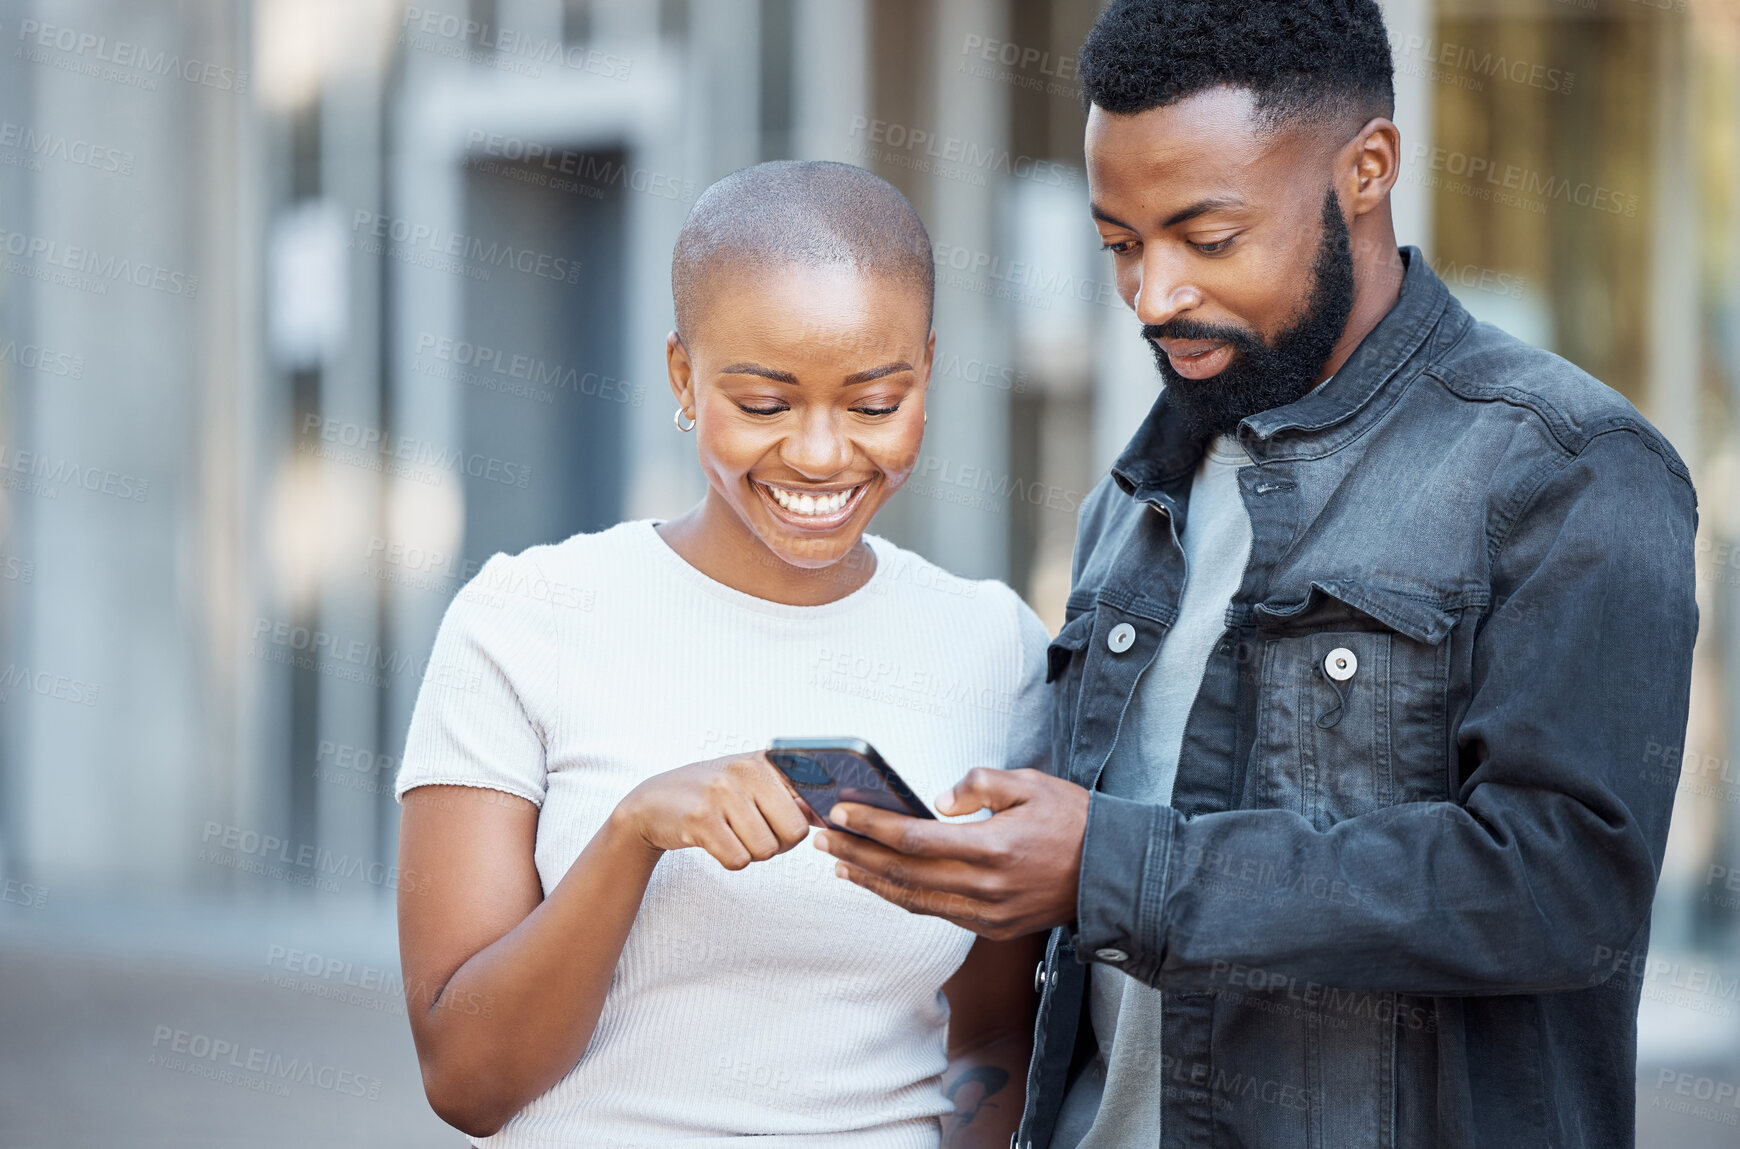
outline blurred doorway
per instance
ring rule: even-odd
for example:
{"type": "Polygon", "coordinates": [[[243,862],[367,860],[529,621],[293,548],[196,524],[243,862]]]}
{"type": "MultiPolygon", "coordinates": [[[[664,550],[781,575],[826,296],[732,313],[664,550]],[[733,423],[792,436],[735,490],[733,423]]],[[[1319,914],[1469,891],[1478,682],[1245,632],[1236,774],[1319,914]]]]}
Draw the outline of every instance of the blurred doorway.
{"type": "Polygon", "coordinates": [[[610,526],[622,516],[627,410],[645,397],[626,381],[625,326],[626,153],[620,149],[581,151],[552,146],[541,150],[544,162],[473,159],[465,168],[465,235],[473,237],[470,255],[491,278],[466,280],[461,323],[468,350],[453,352],[463,379],[460,426],[466,455],[464,553],[474,561],[610,526]]]}

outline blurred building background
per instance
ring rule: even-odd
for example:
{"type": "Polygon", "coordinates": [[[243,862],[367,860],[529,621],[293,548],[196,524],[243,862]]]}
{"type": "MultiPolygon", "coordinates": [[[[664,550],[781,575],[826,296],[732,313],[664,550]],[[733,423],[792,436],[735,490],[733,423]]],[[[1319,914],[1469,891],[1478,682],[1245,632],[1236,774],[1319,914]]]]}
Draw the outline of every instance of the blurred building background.
{"type": "MultiPolygon", "coordinates": [[[[395,978],[392,774],[443,606],[490,554],[691,506],[703,489],[689,440],[672,431],[663,364],[670,246],[695,194],[725,172],[772,157],[839,159],[875,169],[914,199],[937,243],[939,355],[924,460],[876,529],[963,574],[1006,578],[1055,626],[1060,620],[1077,507],[1154,400],[1156,372],[1113,285],[1086,211],[1075,57],[1099,0],[122,0],[0,0],[0,985],[0,1144],[461,1144],[423,1106],[395,978]],[[299,1083],[284,1094],[210,1071],[200,1039],[371,1077],[373,1097],[299,1083]]],[[[1680,789],[1651,953],[1630,966],[1644,982],[1639,1062],[1640,1145],[1733,1145],[1740,1123],[1740,429],[1740,7],[1731,0],[1388,0],[1407,168],[1395,194],[1400,239],[1420,246],[1473,313],[1570,358],[1630,397],[1674,441],[1699,480],[1701,636],[1690,733],[1636,767],[1680,789]]]]}

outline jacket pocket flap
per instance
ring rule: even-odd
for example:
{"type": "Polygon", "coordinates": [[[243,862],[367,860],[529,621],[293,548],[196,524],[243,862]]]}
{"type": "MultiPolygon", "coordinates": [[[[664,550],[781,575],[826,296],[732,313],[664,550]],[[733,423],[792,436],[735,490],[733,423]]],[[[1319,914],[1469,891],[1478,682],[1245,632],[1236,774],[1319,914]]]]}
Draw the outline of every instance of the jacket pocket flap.
{"type": "Polygon", "coordinates": [[[1095,618],[1095,611],[1087,610],[1068,621],[1048,647],[1047,683],[1055,681],[1063,672],[1073,655],[1085,649],[1091,639],[1095,618]]]}
{"type": "Polygon", "coordinates": [[[1451,632],[1459,615],[1430,601],[1383,587],[1342,580],[1314,580],[1306,600],[1298,603],[1258,603],[1252,611],[1260,617],[1279,622],[1300,618],[1327,598],[1343,604],[1418,642],[1436,646],[1451,632]]]}

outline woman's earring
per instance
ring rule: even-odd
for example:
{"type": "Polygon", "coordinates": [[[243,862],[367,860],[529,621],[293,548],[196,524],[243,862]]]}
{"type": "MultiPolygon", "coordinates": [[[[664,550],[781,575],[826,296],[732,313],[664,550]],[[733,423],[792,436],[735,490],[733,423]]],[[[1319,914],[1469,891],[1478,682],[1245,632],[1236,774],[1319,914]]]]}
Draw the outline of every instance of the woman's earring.
{"type": "Polygon", "coordinates": [[[691,415],[686,426],[683,420],[686,414],[685,408],[679,407],[674,414],[673,420],[676,427],[680,432],[689,432],[693,430],[697,423],[691,415]]]}

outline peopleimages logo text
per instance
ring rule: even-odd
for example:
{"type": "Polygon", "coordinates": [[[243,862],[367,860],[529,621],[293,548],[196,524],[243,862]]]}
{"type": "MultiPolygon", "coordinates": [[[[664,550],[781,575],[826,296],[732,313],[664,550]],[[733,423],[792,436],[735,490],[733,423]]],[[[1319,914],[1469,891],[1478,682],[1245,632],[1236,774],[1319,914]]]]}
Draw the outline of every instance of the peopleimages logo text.
{"type": "Polygon", "coordinates": [[[418,355],[431,351],[436,358],[480,373],[524,381],[558,391],[564,390],[639,407],[644,403],[644,390],[636,385],[595,371],[579,372],[577,368],[518,353],[424,332],[420,335],[416,344],[418,355]]]}
{"type": "Polygon", "coordinates": [[[523,489],[528,486],[532,473],[530,465],[452,448],[445,448],[429,442],[338,419],[307,412],[303,417],[302,432],[306,440],[353,450],[365,459],[379,459],[486,480],[523,489]]]}
{"type": "Polygon", "coordinates": [[[47,131],[9,121],[0,121],[0,148],[17,149],[39,159],[44,158],[58,159],[77,166],[89,167],[98,171],[128,175],[133,173],[136,158],[134,153],[47,131]]]}
{"type": "Polygon", "coordinates": [[[309,1059],[285,1058],[282,1054],[238,1041],[158,1024],[154,1031],[148,1063],[288,1097],[288,1085],[303,1084],[336,1094],[378,1100],[384,1083],[381,1078],[309,1059]],[[258,1078],[248,1078],[250,1074],[264,1075],[258,1078]]]}
{"type": "MultiPolygon", "coordinates": [[[[1639,196],[1583,181],[1578,182],[1511,163],[1501,163],[1488,157],[1416,143],[1412,150],[1412,158],[1422,169],[1468,180],[1471,186],[1478,182],[1488,186],[1472,188],[1486,198],[1494,192],[1509,192],[1524,197],[1535,197],[1539,204],[1559,201],[1609,214],[1636,215],[1640,203],[1639,196]]],[[[1466,193],[1467,188],[1452,188],[1466,193]]]]}
{"type": "Polygon", "coordinates": [[[42,347],[34,344],[20,344],[15,341],[0,342],[0,364],[10,364],[28,371],[36,371],[47,375],[73,379],[83,379],[85,362],[83,357],[42,347]]]}
{"type": "MultiPolygon", "coordinates": [[[[1046,185],[1074,188],[1078,177],[1076,170],[1066,165],[1011,152],[1007,149],[883,120],[857,115],[852,118],[850,135],[893,150],[885,153],[878,151],[875,158],[896,162],[918,158],[943,165],[952,165],[964,172],[1001,174],[1046,185]]],[[[903,161],[902,166],[928,170],[903,161]]]]}
{"type": "Polygon", "coordinates": [[[103,468],[84,466],[64,458],[55,458],[39,451],[25,451],[0,442],[0,475],[9,472],[21,476],[27,475],[38,482],[36,492],[53,499],[65,487],[76,487],[129,501],[144,502],[148,496],[150,485],[148,480],[129,474],[103,468]]]}
{"type": "Polygon", "coordinates": [[[134,285],[190,298],[197,296],[199,277],[164,266],[117,256],[39,236],[0,228],[0,248],[5,254],[109,281],[124,281],[134,285]]]}
{"type": "Polygon", "coordinates": [[[162,51],[154,51],[141,45],[63,26],[26,19],[19,23],[17,39],[34,48],[50,48],[82,58],[159,77],[173,77],[222,91],[245,91],[248,81],[247,71],[162,51]]]}
{"type": "MultiPolygon", "coordinates": [[[[552,64],[608,79],[628,80],[634,61],[597,49],[566,42],[562,39],[532,34],[457,16],[443,11],[413,5],[406,7],[401,23],[401,44],[408,33],[419,33],[462,43],[470,43],[505,56],[517,56],[532,64],[552,64]]],[[[535,76],[540,73],[533,67],[527,74],[535,76]]]]}
{"type": "Polygon", "coordinates": [[[396,891],[402,889],[412,893],[427,892],[431,879],[427,873],[408,869],[401,871],[397,863],[386,863],[306,843],[296,843],[251,829],[207,820],[202,831],[202,856],[220,850],[233,852],[242,856],[341,879],[352,879],[396,891]]]}
{"type": "Polygon", "coordinates": [[[582,269],[581,261],[492,241],[366,210],[358,209],[353,219],[353,233],[363,233],[368,238],[391,241],[411,249],[426,247],[431,254],[460,258],[488,268],[508,268],[546,279],[577,283],[582,269]]]}

